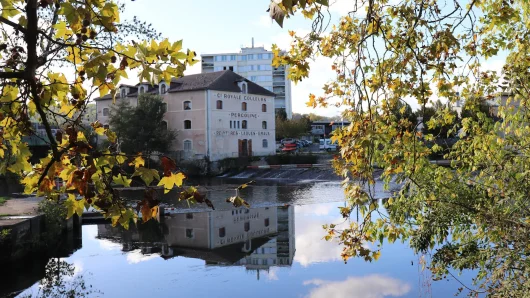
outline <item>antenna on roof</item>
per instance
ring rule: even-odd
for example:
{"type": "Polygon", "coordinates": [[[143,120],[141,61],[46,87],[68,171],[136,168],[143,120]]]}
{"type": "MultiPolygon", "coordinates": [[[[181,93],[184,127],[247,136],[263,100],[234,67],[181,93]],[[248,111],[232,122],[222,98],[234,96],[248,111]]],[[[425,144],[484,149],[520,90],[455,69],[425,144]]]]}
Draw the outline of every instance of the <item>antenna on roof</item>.
{"type": "Polygon", "coordinates": [[[254,48],[254,38],[252,36],[252,48],[254,48]]]}

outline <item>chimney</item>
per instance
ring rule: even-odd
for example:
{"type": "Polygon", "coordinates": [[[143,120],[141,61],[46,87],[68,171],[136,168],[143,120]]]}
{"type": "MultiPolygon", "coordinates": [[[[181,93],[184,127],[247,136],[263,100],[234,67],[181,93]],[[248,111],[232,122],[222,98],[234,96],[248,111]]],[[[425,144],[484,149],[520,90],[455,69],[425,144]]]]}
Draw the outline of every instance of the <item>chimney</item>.
{"type": "Polygon", "coordinates": [[[254,48],[254,38],[252,36],[252,48],[254,48]]]}

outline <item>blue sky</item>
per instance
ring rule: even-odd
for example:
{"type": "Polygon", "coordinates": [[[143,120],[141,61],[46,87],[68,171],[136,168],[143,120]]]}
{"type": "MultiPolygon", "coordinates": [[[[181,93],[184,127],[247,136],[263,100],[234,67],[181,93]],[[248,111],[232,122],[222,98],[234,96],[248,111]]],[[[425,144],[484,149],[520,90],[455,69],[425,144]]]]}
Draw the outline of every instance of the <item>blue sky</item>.
{"type": "MultiPolygon", "coordinates": [[[[253,36],[255,41],[255,46],[264,46],[269,49],[274,42],[283,48],[289,47],[290,37],[287,30],[303,32],[309,32],[311,22],[298,15],[285,21],[283,29],[272,23],[266,11],[270,2],[269,0],[196,0],[190,1],[176,0],[137,0],[126,2],[126,10],[121,19],[130,19],[134,16],[153,25],[165,37],[172,41],[183,39],[185,48],[189,48],[196,51],[199,56],[201,53],[238,52],[241,46],[249,46],[253,36]]],[[[299,113],[314,113],[331,116],[339,114],[336,108],[321,109],[314,109],[306,107],[305,103],[310,93],[320,93],[322,87],[328,79],[332,78],[331,65],[329,60],[320,59],[312,64],[313,69],[311,77],[303,82],[293,86],[293,111],[299,113]]],[[[338,0],[332,4],[331,12],[336,20],[345,7],[352,5],[350,0],[338,0]]],[[[200,63],[188,70],[185,74],[200,73],[200,63]]]]}
{"type": "MultiPolygon", "coordinates": [[[[255,46],[264,46],[267,50],[274,43],[285,49],[289,47],[291,39],[287,30],[292,30],[302,34],[308,33],[311,27],[311,20],[304,19],[301,15],[285,20],[283,29],[271,21],[266,11],[268,7],[270,0],[165,0],[138,0],[134,1],[126,0],[126,10],[121,19],[130,19],[134,16],[153,25],[165,37],[172,41],[183,39],[185,48],[195,50],[197,54],[206,53],[238,52],[241,46],[250,46],[252,37],[255,41],[255,46]]],[[[339,115],[339,110],[333,107],[312,109],[305,106],[310,93],[321,95],[323,85],[334,76],[331,66],[331,60],[319,56],[314,62],[310,63],[311,69],[310,77],[300,83],[292,85],[292,93],[293,111],[297,113],[313,113],[329,116],[339,115]]],[[[332,24],[336,23],[340,16],[352,10],[355,1],[349,0],[330,0],[330,12],[332,16],[332,24]]],[[[483,70],[493,70],[500,71],[504,62],[505,55],[501,55],[482,62],[483,70]]],[[[186,74],[200,73],[199,63],[187,70],[186,74]]],[[[405,99],[415,110],[418,106],[417,101],[405,99]]],[[[132,75],[129,83],[136,83],[132,75]]]]}

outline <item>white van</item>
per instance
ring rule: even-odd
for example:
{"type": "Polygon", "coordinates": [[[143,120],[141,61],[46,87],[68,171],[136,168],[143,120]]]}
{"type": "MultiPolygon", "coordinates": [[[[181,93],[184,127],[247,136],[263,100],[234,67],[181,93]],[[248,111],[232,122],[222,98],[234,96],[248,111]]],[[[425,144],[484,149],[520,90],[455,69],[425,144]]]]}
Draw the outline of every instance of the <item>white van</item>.
{"type": "Polygon", "coordinates": [[[331,139],[320,139],[320,143],[319,148],[320,150],[333,151],[337,151],[337,142],[332,143],[331,139]]]}

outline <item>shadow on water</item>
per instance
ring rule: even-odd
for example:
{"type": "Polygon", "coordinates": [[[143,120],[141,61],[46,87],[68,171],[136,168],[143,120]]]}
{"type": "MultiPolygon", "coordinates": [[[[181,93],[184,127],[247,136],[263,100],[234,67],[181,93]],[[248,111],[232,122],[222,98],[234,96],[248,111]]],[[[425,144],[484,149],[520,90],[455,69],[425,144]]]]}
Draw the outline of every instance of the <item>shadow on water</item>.
{"type": "MultiPolygon", "coordinates": [[[[32,253],[25,257],[14,262],[2,263],[1,275],[2,285],[0,288],[0,297],[13,297],[19,294],[23,290],[31,286],[36,282],[50,280],[50,274],[56,275],[54,279],[57,285],[62,284],[61,276],[65,275],[68,266],[59,260],[69,257],[77,250],[82,248],[82,228],[79,224],[76,229],[69,229],[60,234],[60,240],[51,247],[46,243],[43,245],[39,243],[26,243],[25,246],[38,246],[38,249],[34,249],[32,253]]],[[[52,283],[46,282],[47,286],[42,289],[47,291],[39,294],[38,297],[55,297],[58,295],[53,295],[52,283]]]]}

